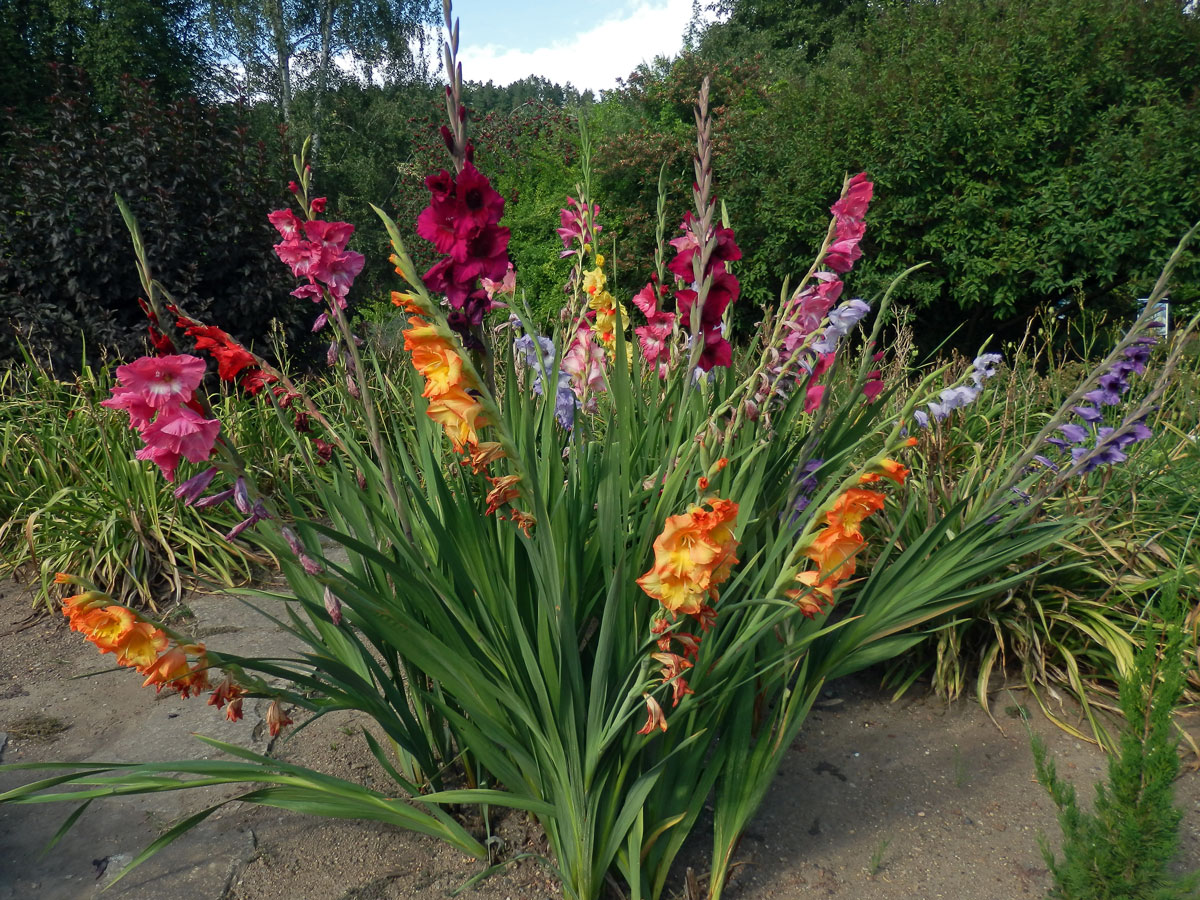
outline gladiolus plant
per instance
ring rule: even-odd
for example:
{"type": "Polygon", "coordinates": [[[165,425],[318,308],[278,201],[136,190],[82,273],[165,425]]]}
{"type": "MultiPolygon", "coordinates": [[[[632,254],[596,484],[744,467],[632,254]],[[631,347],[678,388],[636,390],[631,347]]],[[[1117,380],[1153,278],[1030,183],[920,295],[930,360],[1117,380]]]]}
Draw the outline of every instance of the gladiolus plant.
{"type": "MultiPolygon", "coordinates": [[[[364,260],[348,247],[353,227],[316,219],[325,202],[309,198],[302,154],[293,191],[301,208],[270,213],[282,237],[277,254],[299,279],[296,297],[321,304],[315,328],[332,327],[331,364],[363,414],[326,422],[293,383],[217,330],[167,307],[151,278],[145,280],[156,315],[217,360],[219,375],[285,409],[303,409],[320,442],[296,434],[297,451],[325,468],[315,485],[325,516],[311,519],[287,495],[264,496],[203,407],[192,408],[203,364],[166,342],[160,355],[127,365],[110,405],[125,410],[168,479],[184,459],[205,467],[181,485],[178,496],[195,505],[233,502],[281,558],[297,635],[309,645],[304,657],[287,661],[235,657],[169,635],[96,594],[70,602],[71,624],[158,688],[202,691],[237,719],[243,695],[273,697],[268,723],[275,733],[303,715],[358,709],[375,720],[364,745],[396,783],[380,791],[282,763],[206,737],[234,760],[90,767],[60,782],[59,799],[90,799],[96,787],[153,777],[156,790],[219,780],[255,783],[240,799],[331,816],[355,815],[414,828],[484,860],[488,849],[448,808],[468,803],[528,811],[543,828],[565,897],[595,900],[614,879],[630,898],[664,897],[672,863],[712,803],[710,898],[720,898],[740,838],[826,680],[893,657],[922,639],[920,625],[1026,579],[1009,564],[1066,535],[1072,523],[1037,520],[1035,506],[1009,502],[1037,478],[1027,467],[1054,430],[1017,466],[903,546],[881,522],[906,515],[906,491],[920,464],[922,424],[974,399],[999,362],[986,354],[957,382],[940,369],[904,383],[884,383],[876,351],[891,300],[846,297],[869,225],[875,186],[866,172],[845,179],[815,260],[745,340],[731,333],[730,312],[741,305],[737,224],[723,219],[712,174],[707,83],[699,92],[693,209],[646,267],[646,288],[621,297],[595,244],[604,211],[586,172],[557,229],[573,268],[563,315],[551,335],[539,333],[508,259],[503,201],[473,159],[457,59],[458,28],[447,7],[447,167],[426,180],[431,200],[415,226],[439,259],[420,274],[387,215],[408,368],[388,372],[356,341],[346,315],[347,291],[364,260]]],[[[1094,436],[1108,459],[1140,434],[1131,427],[1094,436]]],[[[1122,356],[1121,378],[1144,367],[1145,342],[1122,356]]],[[[9,803],[47,799],[34,784],[0,796],[9,803]]],[[[1079,471],[1100,457],[1074,454],[1079,471]]],[[[1096,388],[1119,396],[1119,378],[1096,388]]]]}

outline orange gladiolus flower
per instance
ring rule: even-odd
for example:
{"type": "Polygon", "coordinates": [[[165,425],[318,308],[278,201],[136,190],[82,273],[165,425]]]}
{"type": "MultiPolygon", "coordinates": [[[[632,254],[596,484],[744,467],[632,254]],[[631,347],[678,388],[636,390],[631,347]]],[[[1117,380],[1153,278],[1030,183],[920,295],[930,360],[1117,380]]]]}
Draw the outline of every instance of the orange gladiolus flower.
{"type": "Polygon", "coordinates": [[[187,655],[181,646],[175,646],[164,652],[149,666],[143,671],[148,676],[143,683],[143,687],[154,685],[158,693],[164,686],[174,687],[183,679],[187,677],[190,671],[187,655]]]}
{"type": "Polygon", "coordinates": [[[117,661],[119,665],[132,667],[144,673],[153,665],[159,654],[165,650],[168,644],[168,637],[162,630],[145,621],[138,621],[129,630],[117,647],[117,661]]]}
{"type": "Polygon", "coordinates": [[[821,612],[824,605],[832,606],[834,601],[834,581],[818,581],[819,572],[812,570],[799,573],[796,577],[796,581],[804,585],[806,589],[793,589],[785,592],[788,597],[796,601],[801,613],[810,619],[821,612]]]}
{"type": "Polygon", "coordinates": [[[861,538],[861,524],[864,519],[884,507],[885,497],[877,492],[859,489],[849,489],[837,498],[833,506],[825,515],[830,528],[839,529],[850,535],[861,538]]]}
{"type": "Polygon", "coordinates": [[[657,599],[671,612],[697,615],[708,597],[717,598],[716,587],[727,578],[736,559],[734,555],[737,544],[731,527],[737,516],[737,504],[727,500],[715,499],[710,501],[711,511],[695,505],[687,514],[668,517],[663,531],[654,542],[655,566],[636,581],[647,594],[657,599]]]}
{"type": "Polygon", "coordinates": [[[890,459],[882,459],[879,464],[880,471],[865,474],[859,478],[859,482],[864,484],[877,482],[882,478],[887,478],[902,486],[911,470],[894,460],[890,459]]]}
{"type": "Polygon", "coordinates": [[[396,306],[403,308],[405,312],[419,314],[423,311],[415,302],[415,298],[410,294],[396,291],[391,291],[391,302],[396,306]]]}
{"type": "Polygon", "coordinates": [[[83,632],[81,617],[101,607],[111,604],[111,596],[95,591],[88,591],[62,600],[63,613],[68,619],[72,630],[83,632]]]}
{"type": "Polygon", "coordinates": [[[84,613],[72,620],[72,626],[79,625],[76,629],[84,633],[87,640],[91,641],[102,653],[115,652],[121,642],[134,626],[136,618],[132,611],[120,605],[111,605],[84,613]]]}
{"type": "Polygon", "coordinates": [[[805,552],[807,557],[818,565],[821,581],[835,583],[849,577],[855,570],[855,556],[864,544],[863,538],[845,532],[838,528],[828,527],[821,531],[805,552]]]}

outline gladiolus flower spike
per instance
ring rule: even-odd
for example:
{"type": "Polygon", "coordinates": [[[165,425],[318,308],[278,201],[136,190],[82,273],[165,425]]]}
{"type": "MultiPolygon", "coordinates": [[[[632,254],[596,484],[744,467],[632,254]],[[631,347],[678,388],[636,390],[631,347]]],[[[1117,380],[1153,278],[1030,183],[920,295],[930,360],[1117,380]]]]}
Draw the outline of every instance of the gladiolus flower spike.
{"type": "MultiPolygon", "coordinates": [[[[94,589],[62,600],[63,613],[73,630],[81,633],[103,653],[113,653],[119,666],[133,669],[145,677],[143,687],[154,686],[157,693],[166,688],[185,698],[202,693],[210,688],[208,655],[204,644],[179,641],[158,626],[141,618],[137,612],[115,603],[109,595],[94,589]]],[[[237,722],[242,716],[242,699],[248,692],[227,671],[212,691],[208,704],[221,708],[228,704],[227,719],[237,722]]],[[[276,701],[272,707],[278,714],[272,723],[269,710],[268,722],[273,734],[292,721],[280,712],[276,701]]],[[[62,574],[62,584],[81,579],[62,574]]]]}

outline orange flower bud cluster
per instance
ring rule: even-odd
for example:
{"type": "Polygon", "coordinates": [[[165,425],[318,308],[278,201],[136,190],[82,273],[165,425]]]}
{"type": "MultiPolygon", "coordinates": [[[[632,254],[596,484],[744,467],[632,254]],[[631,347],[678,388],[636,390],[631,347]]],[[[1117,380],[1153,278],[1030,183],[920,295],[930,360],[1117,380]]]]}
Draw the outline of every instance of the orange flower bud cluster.
{"type": "Polygon", "coordinates": [[[735,554],[737,543],[732,530],[737,518],[738,506],[732,501],[714,498],[706,502],[712,509],[694,505],[686,514],[667,517],[663,532],[654,541],[655,560],[653,568],[636,581],[644,592],[658,600],[670,612],[699,616],[706,599],[718,600],[716,588],[728,578],[732,567],[737,561],[735,554]]]}

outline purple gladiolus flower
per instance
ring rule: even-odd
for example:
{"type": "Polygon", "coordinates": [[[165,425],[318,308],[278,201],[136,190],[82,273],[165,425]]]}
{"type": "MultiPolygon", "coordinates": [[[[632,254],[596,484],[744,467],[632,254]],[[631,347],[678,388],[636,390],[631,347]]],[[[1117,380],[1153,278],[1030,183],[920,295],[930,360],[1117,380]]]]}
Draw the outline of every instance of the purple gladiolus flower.
{"type": "Polygon", "coordinates": [[[1090,424],[1096,423],[1102,420],[1102,416],[1100,412],[1094,408],[1089,406],[1078,406],[1072,408],[1081,420],[1090,424]]]}
{"type": "Polygon", "coordinates": [[[175,497],[184,501],[185,505],[192,505],[199,499],[201,494],[206,490],[219,470],[214,466],[201,472],[179,485],[174,492],[175,497]]]}
{"type": "Polygon", "coordinates": [[[1072,423],[1068,423],[1058,427],[1065,440],[1072,444],[1079,444],[1085,441],[1088,436],[1087,430],[1082,426],[1072,423]]]}

